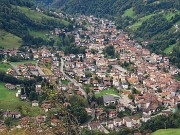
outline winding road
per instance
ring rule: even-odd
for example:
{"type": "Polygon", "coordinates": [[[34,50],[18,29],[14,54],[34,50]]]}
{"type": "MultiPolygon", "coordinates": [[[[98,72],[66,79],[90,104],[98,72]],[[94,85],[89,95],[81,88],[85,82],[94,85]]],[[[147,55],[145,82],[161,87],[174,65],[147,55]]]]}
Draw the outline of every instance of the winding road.
{"type": "Polygon", "coordinates": [[[82,93],[85,98],[87,98],[87,94],[86,93],[82,88],[82,84],[78,83],[75,79],[71,78],[66,74],[65,73],[63,68],[64,66],[64,61],[61,57],[61,63],[60,70],[65,77],[73,83],[74,83],[74,85],[79,87],[79,89],[82,93]]]}
{"type": "Polygon", "coordinates": [[[9,63],[13,68],[16,72],[18,74],[16,75],[21,75],[21,74],[18,69],[17,66],[13,65],[15,64],[9,63]]]}

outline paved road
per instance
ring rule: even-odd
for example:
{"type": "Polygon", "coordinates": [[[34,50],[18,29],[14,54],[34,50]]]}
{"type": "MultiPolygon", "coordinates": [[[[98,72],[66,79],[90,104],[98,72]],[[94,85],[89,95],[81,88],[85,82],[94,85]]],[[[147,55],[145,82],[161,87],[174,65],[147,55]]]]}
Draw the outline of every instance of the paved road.
{"type": "Polygon", "coordinates": [[[87,94],[86,93],[82,88],[82,84],[78,83],[75,79],[71,78],[67,75],[64,73],[64,68],[63,70],[64,65],[64,61],[61,57],[61,65],[60,70],[65,77],[73,83],[74,83],[75,86],[79,86],[79,90],[81,91],[85,98],[87,98],[87,94]]]}
{"type": "Polygon", "coordinates": [[[36,68],[41,76],[46,75],[44,73],[38,65],[38,62],[36,60],[36,68]]]}
{"type": "Polygon", "coordinates": [[[15,64],[10,63],[10,64],[16,72],[18,74],[16,75],[21,75],[21,74],[18,69],[17,66],[13,65],[15,64]]]}
{"type": "Polygon", "coordinates": [[[127,70],[124,68],[118,65],[113,65],[113,67],[120,71],[124,73],[127,73],[127,70]]]}

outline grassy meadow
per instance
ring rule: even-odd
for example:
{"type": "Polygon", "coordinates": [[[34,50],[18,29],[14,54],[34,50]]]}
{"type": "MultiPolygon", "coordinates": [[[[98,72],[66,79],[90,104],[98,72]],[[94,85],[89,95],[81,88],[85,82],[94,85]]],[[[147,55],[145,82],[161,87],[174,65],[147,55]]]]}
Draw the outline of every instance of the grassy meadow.
{"type": "Polygon", "coordinates": [[[117,96],[118,98],[119,95],[117,90],[112,89],[108,89],[106,90],[102,90],[99,92],[95,93],[95,97],[98,97],[96,98],[106,95],[110,95],[117,96]]]}
{"type": "Polygon", "coordinates": [[[21,38],[10,33],[6,32],[2,30],[0,30],[0,47],[2,47],[6,49],[8,49],[19,48],[22,44],[22,39],[21,38]]]}
{"type": "Polygon", "coordinates": [[[16,94],[17,90],[9,90],[5,87],[5,83],[1,82],[0,83],[0,107],[1,111],[8,111],[6,110],[13,111],[19,111],[19,108],[22,108],[22,111],[21,112],[26,115],[33,116],[37,116],[40,112],[41,114],[41,109],[38,107],[32,107],[30,102],[26,101],[23,101],[16,97],[16,94]]]}
{"type": "Polygon", "coordinates": [[[31,64],[35,65],[36,61],[32,60],[22,60],[24,61],[16,62],[11,62],[12,64],[17,66],[18,65],[23,65],[29,63],[33,63],[31,64]]]}
{"type": "Polygon", "coordinates": [[[161,129],[159,130],[155,131],[157,132],[152,133],[152,135],[180,135],[180,129],[161,129]]]}
{"type": "Polygon", "coordinates": [[[13,67],[10,66],[12,65],[10,65],[7,63],[0,62],[0,70],[6,72],[7,72],[8,69],[13,67]]]}

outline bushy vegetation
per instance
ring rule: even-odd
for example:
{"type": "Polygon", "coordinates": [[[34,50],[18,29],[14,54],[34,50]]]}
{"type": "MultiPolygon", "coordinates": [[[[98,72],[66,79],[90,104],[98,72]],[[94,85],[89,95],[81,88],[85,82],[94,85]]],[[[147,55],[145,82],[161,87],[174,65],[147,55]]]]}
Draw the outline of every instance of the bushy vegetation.
{"type": "Polygon", "coordinates": [[[16,90],[9,90],[5,87],[5,83],[0,82],[0,96],[1,94],[0,101],[0,105],[2,110],[4,111],[8,110],[13,111],[22,111],[22,114],[26,115],[35,116],[39,114],[40,110],[40,108],[39,107],[35,108],[33,108],[31,107],[31,103],[29,102],[22,101],[14,95],[16,95],[16,90]]]}
{"type": "Polygon", "coordinates": [[[176,114],[172,114],[169,116],[164,116],[166,115],[160,116],[156,116],[158,117],[153,118],[147,122],[142,124],[141,128],[140,129],[144,132],[153,132],[159,129],[177,128],[180,128],[180,123],[179,125],[180,119],[180,113],[178,112],[174,113],[176,114]]]}

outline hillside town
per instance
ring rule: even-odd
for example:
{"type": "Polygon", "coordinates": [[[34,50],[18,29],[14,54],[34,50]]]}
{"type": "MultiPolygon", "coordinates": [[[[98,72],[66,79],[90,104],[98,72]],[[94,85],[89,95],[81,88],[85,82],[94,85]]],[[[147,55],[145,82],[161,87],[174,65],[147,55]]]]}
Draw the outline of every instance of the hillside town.
{"type": "MultiPolygon", "coordinates": [[[[73,18],[79,27],[74,27],[74,31],[70,32],[66,32],[57,28],[50,32],[49,39],[62,33],[74,36],[76,47],[85,47],[85,52],[76,54],[67,54],[56,47],[52,48],[45,46],[36,49],[26,46],[25,47],[26,53],[18,49],[8,50],[0,50],[0,54],[5,58],[3,62],[8,63],[6,58],[17,55],[25,59],[30,59],[34,62],[30,62],[23,64],[15,65],[10,62],[11,67],[6,73],[15,77],[16,78],[25,78],[32,79],[36,76],[40,76],[55,87],[56,93],[63,92],[63,95],[67,98],[73,95],[77,95],[82,97],[90,103],[85,108],[85,109],[90,118],[87,122],[81,124],[81,128],[85,128],[89,130],[96,130],[108,133],[112,130],[117,131],[122,128],[139,128],[143,122],[146,122],[152,118],[161,115],[167,115],[176,112],[178,103],[180,102],[180,97],[179,93],[180,87],[180,82],[173,77],[180,72],[180,69],[177,68],[171,65],[168,57],[152,53],[147,49],[145,47],[147,43],[141,44],[132,39],[122,30],[117,30],[114,22],[104,19],[97,18],[93,16],[78,16],[80,17],[73,18]]],[[[31,101],[32,107],[40,107],[44,113],[34,117],[24,116],[19,112],[3,111],[3,117],[11,117],[20,120],[16,128],[21,128],[28,127],[30,121],[35,121],[36,126],[38,127],[46,121],[46,113],[54,107],[49,100],[45,100],[41,103],[37,100],[31,101]]],[[[26,94],[22,90],[23,86],[15,85],[8,83],[4,86],[12,91],[15,90],[17,91],[15,96],[25,102],[28,98],[26,94]]],[[[35,92],[40,95],[43,91],[43,87],[41,82],[37,82],[35,86],[35,92]]],[[[59,127],[60,120],[56,118],[51,118],[51,127],[59,127]]],[[[67,101],[65,106],[71,105],[67,101]]]]}

